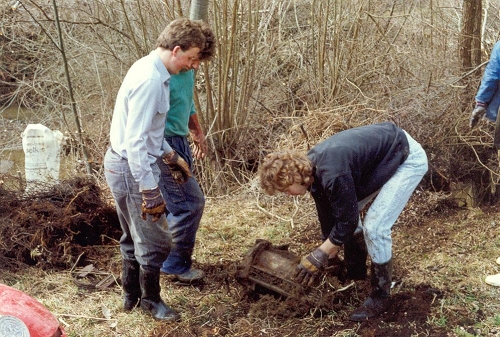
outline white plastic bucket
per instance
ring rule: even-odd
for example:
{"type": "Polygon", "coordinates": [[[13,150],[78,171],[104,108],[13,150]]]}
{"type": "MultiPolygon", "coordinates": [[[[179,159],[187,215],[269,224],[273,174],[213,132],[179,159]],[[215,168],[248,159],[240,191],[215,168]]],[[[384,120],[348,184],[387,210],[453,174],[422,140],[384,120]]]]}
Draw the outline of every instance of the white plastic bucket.
{"type": "Polygon", "coordinates": [[[30,192],[34,190],[40,190],[40,188],[49,187],[58,183],[59,179],[60,161],[60,151],[64,136],[59,130],[53,131],[41,124],[29,124],[22,134],[22,142],[25,155],[25,168],[26,188],[25,192],[30,192]]]}

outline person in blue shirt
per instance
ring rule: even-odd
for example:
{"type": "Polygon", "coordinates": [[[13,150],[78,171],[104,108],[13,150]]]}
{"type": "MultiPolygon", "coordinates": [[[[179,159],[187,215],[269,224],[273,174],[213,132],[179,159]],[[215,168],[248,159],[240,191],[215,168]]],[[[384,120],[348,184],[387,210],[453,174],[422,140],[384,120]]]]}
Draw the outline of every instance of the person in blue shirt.
{"type": "Polygon", "coordinates": [[[128,71],[119,89],[114,109],[110,130],[110,146],[104,157],[104,171],[106,180],[112,194],[122,230],[120,242],[120,250],[123,262],[122,277],[122,285],[124,296],[123,307],[126,312],[138,306],[158,320],[179,320],[179,314],[164,303],[160,295],[160,268],[170,251],[171,237],[165,215],[165,202],[158,187],[160,169],[157,163],[158,159],[173,170],[181,171],[187,176],[192,175],[188,165],[164,139],[165,120],[169,109],[169,81],[171,76],[180,72],[198,68],[201,60],[210,58],[215,50],[215,38],[209,26],[201,21],[194,21],[186,19],[175,19],[163,30],[157,40],[155,49],[148,55],[135,62],[128,71]]]}
{"type": "MultiPolygon", "coordinates": [[[[159,161],[161,172],[159,184],[166,203],[167,213],[167,220],[172,237],[172,245],[169,256],[163,263],[161,272],[166,274],[173,275],[173,279],[186,283],[201,281],[204,276],[204,271],[192,267],[192,257],[197,231],[199,227],[205,204],[205,197],[194,175],[188,177],[179,171],[173,171],[159,161]]],[[[207,147],[204,133],[198,120],[193,101],[194,83],[194,71],[190,70],[172,76],[170,82],[170,107],[165,128],[165,140],[188,164],[193,172],[193,157],[200,160],[206,155],[207,147]],[[193,154],[188,138],[190,134],[193,141],[193,154]]]]}
{"type": "Polygon", "coordinates": [[[371,259],[371,276],[372,292],[362,305],[350,315],[350,320],[363,321],[379,315],[388,309],[393,267],[391,229],[415,189],[428,169],[428,163],[425,151],[409,134],[392,123],[387,122],[354,128],[339,132],[316,145],[307,152],[295,151],[281,151],[268,154],[259,167],[260,184],[264,191],[271,195],[282,192],[292,195],[303,195],[307,192],[311,193],[315,203],[322,236],[322,244],[308,255],[303,257],[297,267],[297,281],[302,284],[308,286],[336,259],[341,246],[344,246],[344,258],[348,277],[355,279],[362,279],[366,277],[366,249],[371,259]],[[371,201],[362,222],[358,213],[371,201]]]}
{"type": "MultiPolygon", "coordinates": [[[[482,118],[495,122],[497,120],[498,112],[500,105],[500,41],[495,43],[491,53],[490,59],[486,67],[482,78],[481,83],[475,98],[476,103],[471,115],[470,122],[470,128],[474,128],[482,118]]],[[[485,283],[495,286],[500,286],[500,274],[496,274],[494,275],[490,275],[485,278],[485,283]]],[[[498,121],[496,126],[495,135],[500,133],[498,121]]],[[[499,144],[494,144],[494,148],[498,151],[500,151],[499,144]]],[[[500,257],[495,261],[500,265],[500,257]]]]}
{"type": "Polygon", "coordinates": [[[495,122],[497,118],[498,112],[500,105],[500,92],[499,88],[500,84],[500,41],[497,41],[494,46],[491,53],[490,59],[486,67],[477,93],[475,97],[475,106],[471,114],[470,123],[470,128],[474,128],[483,117],[491,121],[495,122]]]}

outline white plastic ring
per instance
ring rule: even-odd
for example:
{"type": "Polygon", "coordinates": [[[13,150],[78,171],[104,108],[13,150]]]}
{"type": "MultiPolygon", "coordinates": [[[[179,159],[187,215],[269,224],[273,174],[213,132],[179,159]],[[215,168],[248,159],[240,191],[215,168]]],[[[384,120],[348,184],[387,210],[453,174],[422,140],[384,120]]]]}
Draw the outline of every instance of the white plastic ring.
{"type": "Polygon", "coordinates": [[[4,315],[6,316],[0,316],[0,337],[31,337],[28,329],[24,322],[18,318],[13,316],[4,315]]]}

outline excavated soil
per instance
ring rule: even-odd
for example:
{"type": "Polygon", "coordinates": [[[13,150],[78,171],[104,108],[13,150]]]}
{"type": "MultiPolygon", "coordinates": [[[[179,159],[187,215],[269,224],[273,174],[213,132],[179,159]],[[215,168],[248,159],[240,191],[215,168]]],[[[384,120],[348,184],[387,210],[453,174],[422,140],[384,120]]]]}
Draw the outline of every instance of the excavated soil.
{"type": "MultiPolygon", "coordinates": [[[[438,289],[424,282],[420,284],[410,284],[404,281],[409,271],[405,266],[405,261],[400,258],[395,260],[395,274],[390,309],[381,316],[366,322],[357,323],[348,321],[349,313],[361,304],[372,290],[368,280],[352,282],[340,274],[326,275],[314,290],[315,296],[312,300],[301,295],[282,296],[266,288],[238,280],[237,276],[242,266],[240,260],[222,260],[218,264],[194,264],[207,273],[204,283],[187,286],[174,281],[162,281],[175,288],[191,289],[196,295],[222,293],[226,296],[226,303],[217,303],[207,315],[208,320],[222,325],[230,322],[232,331],[225,333],[203,325],[186,324],[169,333],[167,328],[160,334],[151,332],[150,336],[203,336],[230,335],[241,327],[240,336],[253,336],[264,335],[257,328],[247,325],[247,317],[264,320],[270,317],[287,322],[277,335],[294,335],[295,322],[310,316],[312,320],[311,325],[325,317],[333,315],[335,324],[318,327],[314,336],[334,336],[338,331],[350,330],[361,336],[445,336],[448,331],[433,324],[432,312],[439,308],[441,300],[454,291],[450,288],[438,289]]],[[[77,178],[63,183],[47,191],[28,196],[2,189],[0,195],[0,260],[3,270],[12,272],[28,266],[54,271],[83,268],[91,263],[98,269],[107,270],[114,275],[119,285],[120,264],[104,254],[117,253],[120,230],[114,209],[102,196],[103,192],[92,180],[77,178]]],[[[447,245],[452,234],[461,231],[438,219],[452,217],[455,210],[435,202],[433,207],[423,205],[422,200],[415,198],[402,217],[406,224],[394,231],[395,241],[402,247],[414,245],[410,240],[418,240],[419,254],[447,245]],[[426,235],[422,226],[416,225],[421,217],[417,214],[424,214],[433,225],[433,235],[426,235]]],[[[472,326],[484,317],[482,311],[478,310],[473,313],[457,311],[448,315],[448,326],[472,326]]],[[[291,239],[299,244],[308,242],[315,225],[311,223],[297,231],[291,239]]],[[[186,315],[196,317],[198,312],[188,306],[183,308],[186,315]]],[[[119,296],[119,288],[115,286],[114,290],[119,296]]],[[[461,215],[457,212],[457,224],[461,215]]],[[[421,196],[428,199],[429,194],[421,196]]]]}

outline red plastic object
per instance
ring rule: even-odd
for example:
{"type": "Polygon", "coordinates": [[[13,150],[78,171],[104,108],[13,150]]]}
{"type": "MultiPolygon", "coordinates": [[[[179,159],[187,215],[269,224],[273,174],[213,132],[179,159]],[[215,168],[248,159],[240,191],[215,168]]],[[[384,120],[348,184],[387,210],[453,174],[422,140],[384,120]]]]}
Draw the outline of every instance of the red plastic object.
{"type": "Polygon", "coordinates": [[[35,299],[21,291],[0,283],[0,337],[68,337],[53,314],[48,309],[35,299]]]}

